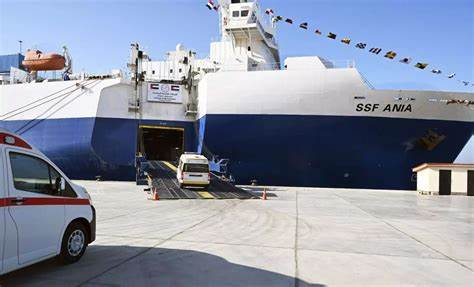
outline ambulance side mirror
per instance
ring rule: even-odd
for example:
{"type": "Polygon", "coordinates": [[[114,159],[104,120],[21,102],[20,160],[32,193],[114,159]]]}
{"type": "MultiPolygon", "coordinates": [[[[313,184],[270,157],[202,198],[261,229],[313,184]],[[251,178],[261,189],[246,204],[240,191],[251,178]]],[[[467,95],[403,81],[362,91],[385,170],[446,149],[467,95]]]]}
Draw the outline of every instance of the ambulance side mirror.
{"type": "Polygon", "coordinates": [[[60,191],[64,191],[66,188],[66,182],[64,178],[62,177],[61,176],[60,183],[60,191]]]}

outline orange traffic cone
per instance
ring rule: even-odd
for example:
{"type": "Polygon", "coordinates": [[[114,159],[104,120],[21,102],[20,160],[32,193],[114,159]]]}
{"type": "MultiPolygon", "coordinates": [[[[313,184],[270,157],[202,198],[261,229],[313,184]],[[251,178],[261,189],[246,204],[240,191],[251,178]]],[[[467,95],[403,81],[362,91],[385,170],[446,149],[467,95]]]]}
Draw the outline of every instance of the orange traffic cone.
{"type": "Polygon", "coordinates": [[[153,200],[158,201],[156,200],[160,200],[159,199],[158,193],[156,188],[153,188],[153,200]]]}
{"type": "Polygon", "coordinates": [[[267,200],[267,197],[266,188],[264,188],[262,199],[263,200],[267,200]]]}

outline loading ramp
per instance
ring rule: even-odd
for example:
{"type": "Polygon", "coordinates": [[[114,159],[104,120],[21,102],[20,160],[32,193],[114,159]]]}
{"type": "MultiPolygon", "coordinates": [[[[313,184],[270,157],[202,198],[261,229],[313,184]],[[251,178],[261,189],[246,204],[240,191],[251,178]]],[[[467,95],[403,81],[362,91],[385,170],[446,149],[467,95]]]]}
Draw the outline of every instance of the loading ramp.
{"type": "Polygon", "coordinates": [[[147,161],[147,171],[146,169],[148,184],[151,190],[156,190],[160,199],[257,199],[258,197],[223,180],[214,174],[211,174],[211,182],[209,188],[205,190],[201,189],[180,188],[176,176],[176,167],[169,162],[163,161],[147,161]]]}

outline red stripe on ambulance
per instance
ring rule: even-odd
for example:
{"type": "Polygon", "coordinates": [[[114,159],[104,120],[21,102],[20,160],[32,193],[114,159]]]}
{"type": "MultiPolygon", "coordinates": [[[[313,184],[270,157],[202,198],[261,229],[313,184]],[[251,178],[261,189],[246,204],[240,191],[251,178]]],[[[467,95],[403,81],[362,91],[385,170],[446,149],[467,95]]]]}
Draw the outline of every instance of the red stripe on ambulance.
{"type": "Polygon", "coordinates": [[[9,206],[41,206],[62,205],[90,205],[89,199],[64,198],[7,198],[0,201],[0,207],[9,206]]]}

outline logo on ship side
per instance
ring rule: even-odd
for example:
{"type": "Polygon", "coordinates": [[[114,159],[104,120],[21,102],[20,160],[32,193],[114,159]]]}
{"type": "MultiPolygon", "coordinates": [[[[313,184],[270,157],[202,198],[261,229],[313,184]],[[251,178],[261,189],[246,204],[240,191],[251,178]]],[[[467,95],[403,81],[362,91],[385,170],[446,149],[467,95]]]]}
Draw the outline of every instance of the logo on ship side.
{"type": "Polygon", "coordinates": [[[387,112],[401,112],[405,113],[408,112],[412,112],[412,105],[410,104],[386,104],[382,105],[378,104],[363,103],[359,103],[356,107],[356,111],[359,112],[374,112],[378,111],[387,112]]]}

